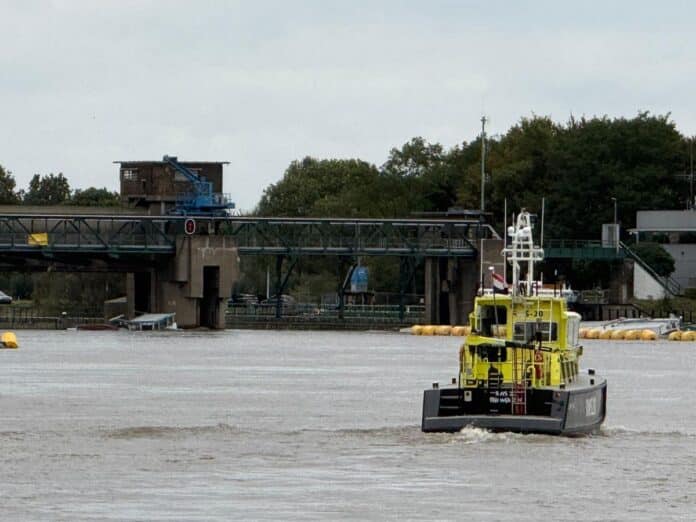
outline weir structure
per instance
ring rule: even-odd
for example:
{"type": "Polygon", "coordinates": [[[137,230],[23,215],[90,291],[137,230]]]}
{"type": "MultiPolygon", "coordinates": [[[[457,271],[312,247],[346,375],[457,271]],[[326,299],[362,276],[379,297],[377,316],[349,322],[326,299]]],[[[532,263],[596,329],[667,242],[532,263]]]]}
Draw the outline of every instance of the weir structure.
{"type": "Polygon", "coordinates": [[[405,293],[419,263],[425,262],[426,320],[434,324],[461,324],[470,310],[478,284],[480,266],[498,258],[502,243],[490,226],[473,219],[412,219],[390,220],[229,217],[215,218],[164,215],[158,216],[81,214],[0,214],[0,269],[19,271],[86,271],[123,272],[127,274],[128,312],[174,312],[180,327],[206,326],[223,329],[226,303],[238,274],[239,255],[271,255],[276,257],[276,295],[282,294],[292,268],[301,256],[332,256],[342,259],[353,259],[359,256],[395,256],[400,258],[400,292],[405,293]]]}

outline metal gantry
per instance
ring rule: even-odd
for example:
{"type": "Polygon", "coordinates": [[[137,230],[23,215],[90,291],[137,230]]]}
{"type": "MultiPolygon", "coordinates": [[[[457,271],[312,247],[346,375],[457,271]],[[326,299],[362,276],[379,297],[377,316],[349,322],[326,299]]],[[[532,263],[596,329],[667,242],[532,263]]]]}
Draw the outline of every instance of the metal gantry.
{"type": "MultiPolygon", "coordinates": [[[[490,226],[473,221],[460,220],[386,219],[329,219],[232,217],[228,218],[196,218],[200,223],[198,230],[203,229],[212,234],[223,234],[234,238],[241,254],[251,255],[394,256],[438,257],[476,257],[478,239],[496,236],[490,226]]],[[[171,255],[175,253],[175,236],[183,234],[184,217],[172,216],[86,215],[35,215],[13,214],[0,216],[0,255],[14,253],[42,253],[46,255],[65,253],[118,255],[123,254],[160,254],[171,255]]]]}
{"type": "Polygon", "coordinates": [[[45,255],[66,254],[105,254],[115,256],[122,254],[163,254],[172,255],[175,251],[175,239],[172,231],[171,220],[165,217],[115,216],[30,215],[0,215],[0,254],[30,254],[41,253],[45,255]]]}
{"type": "Polygon", "coordinates": [[[471,257],[477,256],[477,240],[497,236],[490,226],[476,221],[460,220],[386,219],[322,219],[300,218],[231,218],[221,221],[219,231],[235,238],[240,254],[259,254],[359,256],[471,257]]]}

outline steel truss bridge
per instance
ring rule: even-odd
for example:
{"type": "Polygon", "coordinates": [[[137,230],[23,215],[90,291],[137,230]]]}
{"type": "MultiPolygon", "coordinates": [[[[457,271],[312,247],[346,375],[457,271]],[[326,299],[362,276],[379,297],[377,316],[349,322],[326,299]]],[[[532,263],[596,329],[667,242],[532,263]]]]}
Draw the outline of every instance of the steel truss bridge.
{"type": "MultiPolygon", "coordinates": [[[[241,255],[269,255],[298,257],[310,255],[337,256],[462,257],[471,259],[477,255],[477,240],[498,236],[489,225],[470,220],[403,219],[399,220],[229,217],[225,218],[195,218],[197,233],[221,234],[233,238],[241,255]]],[[[94,215],[42,215],[0,214],[0,261],[74,261],[87,258],[100,260],[107,264],[148,259],[152,260],[175,253],[177,235],[184,234],[185,217],[170,216],[94,215]]]]}

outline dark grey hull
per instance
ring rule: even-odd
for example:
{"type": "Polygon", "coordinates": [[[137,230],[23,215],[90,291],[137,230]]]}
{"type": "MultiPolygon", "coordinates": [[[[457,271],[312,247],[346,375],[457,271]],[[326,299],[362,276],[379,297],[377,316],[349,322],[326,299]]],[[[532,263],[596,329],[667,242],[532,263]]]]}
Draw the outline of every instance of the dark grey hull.
{"type": "Polygon", "coordinates": [[[550,388],[531,391],[536,394],[536,406],[532,407],[534,395],[530,404],[531,414],[512,414],[510,406],[506,412],[500,398],[505,396],[504,391],[495,393],[495,400],[490,398],[492,394],[486,390],[472,390],[485,398],[487,406],[483,406],[480,399],[477,404],[471,393],[464,394],[465,390],[457,388],[433,388],[424,392],[422,427],[423,432],[455,432],[469,426],[496,431],[507,431],[525,433],[538,433],[569,436],[589,434],[598,431],[606,415],[606,401],[607,387],[606,380],[598,376],[583,376],[566,388],[550,388]]]}

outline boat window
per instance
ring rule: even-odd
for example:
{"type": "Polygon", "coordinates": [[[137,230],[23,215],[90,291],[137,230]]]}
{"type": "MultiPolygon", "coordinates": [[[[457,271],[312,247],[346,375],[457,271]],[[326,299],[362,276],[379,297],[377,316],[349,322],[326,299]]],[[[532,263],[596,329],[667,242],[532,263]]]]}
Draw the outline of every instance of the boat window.
{"type": "Polygon", "coordinates": [[[499,306],[485,305],[480,307],[481,331],[481,335],[486,336],[493,336],[492,326],[496,324],[499,325],[505,325],[507,322],[507,310],[505,306],[499,306]]]}
{"type": "Polygon", "coordinates": [[[489,362],[505,362],[507,359],[507,350],[504,346],[490,345],[479,345],[477,348],[477,352],[479,358],[486,360],[489,362]]]}
{"type": "Polygon", "coordinates": [[[513,338],[515,341],[528,342],[535,340],[537,331],[541,333],[542,341],[558,341],[558,325],[554,322],[518,322],[514,324],[513,338]],[[549,338],[549,326],[551,334],[549,338]]]}

